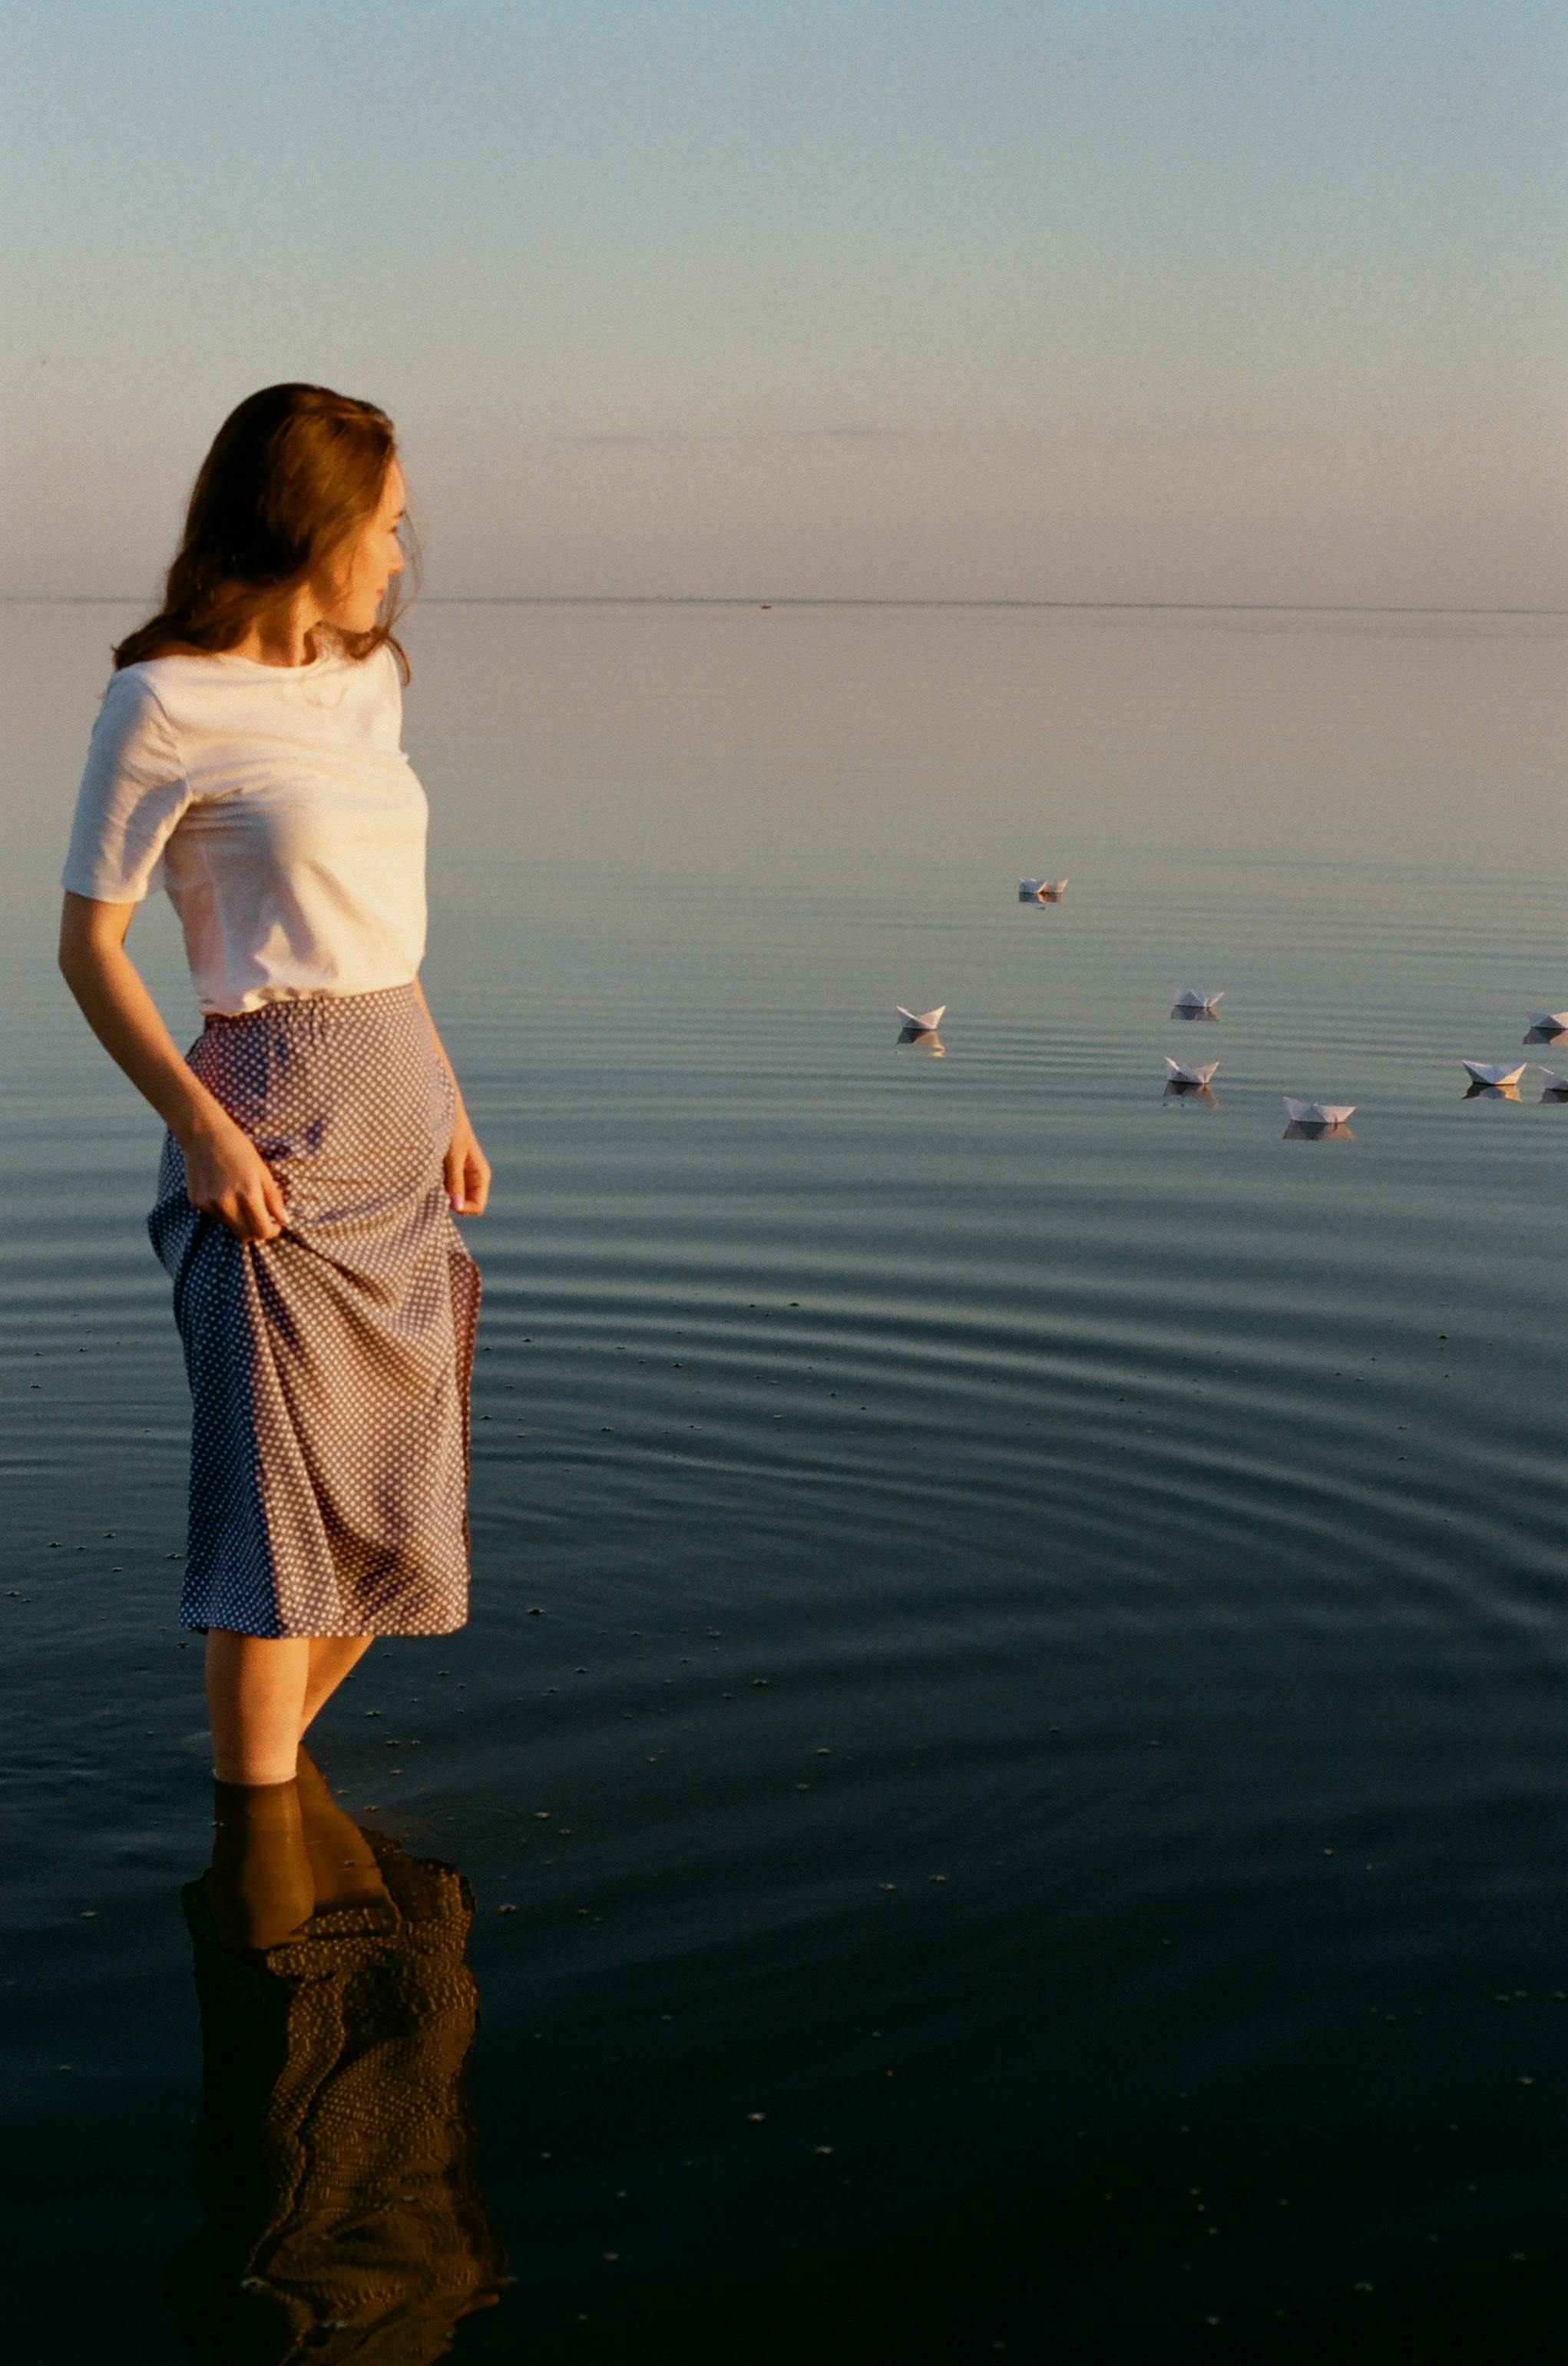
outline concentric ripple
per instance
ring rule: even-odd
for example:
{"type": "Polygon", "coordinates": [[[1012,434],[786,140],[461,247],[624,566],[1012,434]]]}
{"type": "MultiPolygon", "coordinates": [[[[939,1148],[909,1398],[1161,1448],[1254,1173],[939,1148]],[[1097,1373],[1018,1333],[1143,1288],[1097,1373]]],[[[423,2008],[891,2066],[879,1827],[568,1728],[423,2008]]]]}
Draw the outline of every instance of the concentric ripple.
{"type": "MultiPolygon", "coordinates": [[[[375,1654],[333,1711],[321,1755],[359,1818],[463,1867],[478,1895],[479,2172],[521,2285],[458,2349],[545,2360],[1202,2356],[1217,2315],[1247,2358],[1310,2356],[1429,2315],[1527,2341],[1564,2202],[1564,2044],[1563,1205],[1568,1108],[1466,1100],[1461,1059],[1512,1056],[1528,1010],[1568,1002],[1551,837],[1562,739],[1556,632],[1493,619],[1382,621],[450,607],[420,622],[409,715],[434,813],[432,997],[497,1171],[492,1212],[468,1231],[486,1284],[474,1411],[475,1617],[459,1637],[375,1654]],[[1166,1099],[1163,1058],[1197,1042],[1168,1015],[1180,988],[1224,989],[1212,1104],[1166,1099]],[[1355,1102],[1348,1139],[1284,1140],[1283,1094],[1355,1102]],[[946,1002],[942,1058],[898,1043],[894,1005],[946,1002]],[[1059,905],[1020,907],[1015,880],[1043,864],[1072,882],[1059,905]]],[[[155,2263],[190,2221],[181,2184],[196,2043],[172,1896],[203,1852],[195,1655],[174,1628],[186,1404],[162,1283],[140,1230],[156,1138],[51,986],[45,940],[58,823],[12,791],[28,866],[6,953],[13,1014],[0,1353],[9,1403],[17,1961],[8,2039],[44,2256],[65,2258],[85,2189],[102,2233],[85,2302],[127,2360],[164,2356],[155,2263]]],[[[79,611],[18,616],[14,654],[63,716],[88,696],[79,611]]],[[[178,1008],[175,952],[156,913],[136,925],[160,990],[178,1008]]],[[[73,734],[39,725],[68,775],[73,734]]]]}

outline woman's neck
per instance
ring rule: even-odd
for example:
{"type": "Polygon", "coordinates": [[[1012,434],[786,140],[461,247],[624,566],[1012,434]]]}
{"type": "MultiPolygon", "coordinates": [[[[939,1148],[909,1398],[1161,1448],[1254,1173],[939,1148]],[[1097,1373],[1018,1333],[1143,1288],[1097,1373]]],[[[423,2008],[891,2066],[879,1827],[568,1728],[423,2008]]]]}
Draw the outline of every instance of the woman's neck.
{"type": "Polygon", "coordinates": [[[302,591],[291,595],[287,601],[254,618],[243,638],[228,653],[281,668],[297,668],[311,663],[318,653],[312,637],[321,620],[320,609],[308,592],[302,591]]]}

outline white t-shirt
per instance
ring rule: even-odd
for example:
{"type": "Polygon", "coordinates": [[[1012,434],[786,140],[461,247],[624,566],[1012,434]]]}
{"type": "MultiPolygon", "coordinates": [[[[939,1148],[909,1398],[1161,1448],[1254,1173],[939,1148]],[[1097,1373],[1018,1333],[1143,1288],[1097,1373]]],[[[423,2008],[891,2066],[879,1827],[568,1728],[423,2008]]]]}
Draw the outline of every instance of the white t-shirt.
{"type": "Polygon", "coordinates": [[[204,1010],[231,1015],[278,998],[357,994],[412,981],[424,950],[426,797],[400,747],[401,689],[394,655],[385,647],[362,662],[335,652],[299,668],[280,668],[233,654],[164,656],[125,668],[112,676],[98,715],[81,786],[62,884],[84,897],[125,904],[164,886],[181,918],[193,982],[204,1010]]]}

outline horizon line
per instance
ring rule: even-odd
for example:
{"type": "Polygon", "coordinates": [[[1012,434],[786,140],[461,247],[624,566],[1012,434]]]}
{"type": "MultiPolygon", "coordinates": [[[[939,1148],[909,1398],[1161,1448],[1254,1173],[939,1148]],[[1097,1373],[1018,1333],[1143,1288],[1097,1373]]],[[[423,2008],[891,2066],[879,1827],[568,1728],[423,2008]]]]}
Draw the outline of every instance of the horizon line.
{"type": "MultiPolygon", "coordinates": [[[[1005,597],[925,597],[891,595],[557,594],[423,594],[410,608],[458,605],[592,605],[953,609],[1408,615],[1568,617],[1568,607],[1544,607],[1314,602],[1128,599],[1078,600],[1005,597]]],[[[37,594],[0,592],[0,605],[137,605],[157,598],[153,593],[37,594]]]]}

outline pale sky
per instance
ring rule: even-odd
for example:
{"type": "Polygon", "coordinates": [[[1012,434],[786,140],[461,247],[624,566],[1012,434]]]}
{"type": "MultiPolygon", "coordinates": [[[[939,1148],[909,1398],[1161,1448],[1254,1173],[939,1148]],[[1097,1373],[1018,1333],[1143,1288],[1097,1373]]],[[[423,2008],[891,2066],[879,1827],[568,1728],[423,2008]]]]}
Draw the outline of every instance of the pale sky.
{"type": "Polygon", "coordinates": [[[433,593],[979,598],[1567,606],[1568,15],[1547,0],[14,0],[7,21],[4,590],[19,594],[142,593],[162,573],[194,469],[222,415],[258,385],[308,377],[382,401],[400,423],[433,593]]]}

